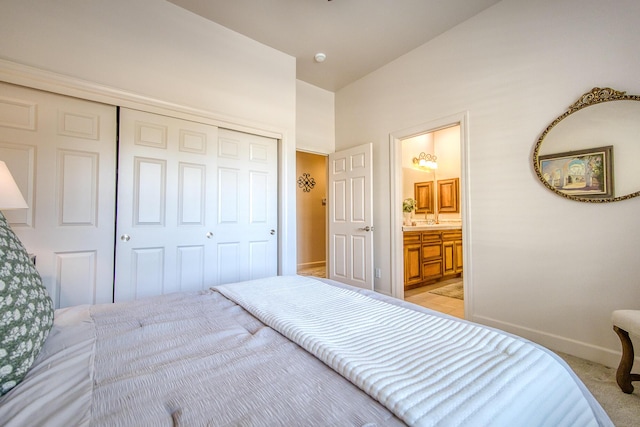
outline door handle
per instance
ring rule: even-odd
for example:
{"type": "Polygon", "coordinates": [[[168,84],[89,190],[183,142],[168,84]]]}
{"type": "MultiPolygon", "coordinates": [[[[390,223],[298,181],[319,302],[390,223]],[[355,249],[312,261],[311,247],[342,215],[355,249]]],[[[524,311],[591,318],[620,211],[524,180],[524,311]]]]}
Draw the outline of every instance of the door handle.
{"type": "Polygon", "coordinates": [[[270,230],[270,235],[275,235],[276,231],[273,229],[270,230]]]}
{"type": "Polygon", "coordinates": [[[128,242],[131,238],[132,237],[127,234],[124,234],[120,236],[120,240],[126,242],[128,242]]]}
{"type": "Polygon", "coordinates": [[[206,234],[206,238],[210,239],[212,238],[214,234],[211,232],[207,232],[206,234]]]}
{"type": "Polygon", "coordinates": [[[372,231],[374,230],[374,226],[366,226],[362,228],[357,229],[359,230],[367,232],[372,231]]]}

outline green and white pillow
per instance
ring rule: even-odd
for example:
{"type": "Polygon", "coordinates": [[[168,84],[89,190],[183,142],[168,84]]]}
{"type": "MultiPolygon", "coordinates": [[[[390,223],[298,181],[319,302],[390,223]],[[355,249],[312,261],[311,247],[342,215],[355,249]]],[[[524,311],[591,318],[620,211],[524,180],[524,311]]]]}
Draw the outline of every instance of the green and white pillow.
{"type": "Polygon", "coordinates": [[[6,221],[4,216],[0,211],[0,395],[5,394],[23,379],[44,344],[53,323],[53,308],[51,299],[25,249],[6,221]]]}

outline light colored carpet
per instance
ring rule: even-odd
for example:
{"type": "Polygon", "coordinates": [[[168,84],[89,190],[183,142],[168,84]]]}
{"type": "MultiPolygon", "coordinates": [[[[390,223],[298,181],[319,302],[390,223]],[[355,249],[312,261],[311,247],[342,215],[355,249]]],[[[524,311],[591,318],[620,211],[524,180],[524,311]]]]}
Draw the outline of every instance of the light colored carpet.
{"type": "Polygon", "coordinates": [[[463,285],[463,281],[458,282],[429,291],[429,293],[458,299],[463,300],[464,298],[463,285]]]}
{"type": "Polygon", "coordinates": [[[616,427],[634,427],[640,425],[640,382],[634,383],[635,391],[631,394],[626,394],[621,391],[617,384],[615,379],[616,369],[611,368],[566,354],[557,352],[557,354],[565,360],[584,383],[601,405],[613,422],[616,427]]]}

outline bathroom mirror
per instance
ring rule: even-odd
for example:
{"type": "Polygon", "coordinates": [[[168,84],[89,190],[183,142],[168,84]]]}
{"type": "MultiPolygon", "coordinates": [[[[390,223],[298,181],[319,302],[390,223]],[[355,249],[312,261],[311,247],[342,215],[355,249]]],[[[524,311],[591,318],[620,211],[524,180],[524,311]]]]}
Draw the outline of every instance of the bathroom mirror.
{"type": "Polygon", "coordinates": [[[585,202],[598,203],[618,201],[640,196],[640,170],[637,166],[640,152],[640,96],[627,94],[610,88],[595,88],[583,95],[561,115],[548,126],[536,142],[533,155],[534,170],[542,183],[550,190],[567,199],[585,202]]]}

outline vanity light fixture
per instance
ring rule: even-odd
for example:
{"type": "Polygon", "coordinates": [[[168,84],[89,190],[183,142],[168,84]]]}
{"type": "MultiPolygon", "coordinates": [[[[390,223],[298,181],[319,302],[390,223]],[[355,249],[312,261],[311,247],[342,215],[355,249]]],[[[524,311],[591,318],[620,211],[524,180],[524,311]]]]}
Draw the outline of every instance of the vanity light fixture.
{"type": "Polygon", "coordinates": [[[437,161],[437,157],[434,155],[421,152],[418,157],[413,157],[413,163],[417,169],[428,172],[429,171],[434,170],[438,168],[437,161]]]}

